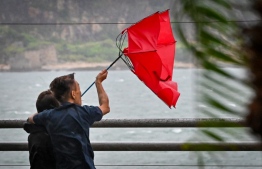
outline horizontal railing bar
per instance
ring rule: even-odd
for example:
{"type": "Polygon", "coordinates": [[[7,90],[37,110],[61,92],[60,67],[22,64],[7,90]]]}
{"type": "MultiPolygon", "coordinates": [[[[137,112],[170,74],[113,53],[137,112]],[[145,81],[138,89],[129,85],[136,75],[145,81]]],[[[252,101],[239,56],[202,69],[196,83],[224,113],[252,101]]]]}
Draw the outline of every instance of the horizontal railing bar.
{"type": "MultiPolygon", "coordinates": [[[[181,164],[97,164],[94,166],[101,167],[99,166],[108,167],[174,167],[197,167],[201,166],[202,167],[224,167],[222,168],[231,167],[235,167],[248,168],[253,167],[251,168],[257,167],[261,168],[262,166],[262,165],[251,165],[231,164],[219,164],[221,165],[215,164],[204,164],[200,165],[196,164],[187,164],[189,165],[183,164],[185,165],[181,164]]],[[[0,167],[9,167],[26,166],[30,166],[29,164],[25,165],[5,164],[0,164],[0,167]]]]}
{"type": "MultiPolygon", "coordinates": [[[[168,142],[95,142],[91,144],[94,150],[95,151],[262,151],[262,144],[258,142],[226,142],[228,143],[214,142],[196,143],[192,142],[190,143],[168,142]]],[[[0,143],[0,151],[28,151],[28,144],[25,142],[16,142],[8,143],[4,142],[6,143],[0,143]]]]}
{"type": "MultiPolygon", "coordinates": [[[[104,119],[98,122],[95,122],[92,126],[92,127],[97,128],[106,128],[104,127],[113,128],[126,128],[145,127],[151,127],[153,128],[158,127],[156,128],[163,127],[245,127],[245,122],[243,119],[225,118],[182,118],[180,119],[104,119]]],[[[24,123],[25,123],[25,120],[0,120],[0,128],[22,128],[24,123]]]]}

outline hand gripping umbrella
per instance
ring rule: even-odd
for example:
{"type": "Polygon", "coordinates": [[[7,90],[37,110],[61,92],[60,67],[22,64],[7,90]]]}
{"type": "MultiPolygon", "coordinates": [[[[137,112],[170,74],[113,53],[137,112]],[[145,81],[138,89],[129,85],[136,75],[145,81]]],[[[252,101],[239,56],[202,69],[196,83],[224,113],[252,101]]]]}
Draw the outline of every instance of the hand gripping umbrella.
{"type": "Polygon", "coordinates": [[[143,19],[135,24],[124,30],[122,32],[117,38],[117,46],[119,49],[119,56],[109,67],[109,68],[120,58],[122,59],[133,73],[164,102],[170,107],[175,106],[180,94],[177,90],[177,83],[172,81],[173,69],[174,65],[175,49],[175,40],[172,31],[169,15],[169,10],[161,12],[157,12],[143,19]],[[125,47],[122,51],[122,47],[126,36],[127,34],[128,40],[128,47],[125,47]]]}

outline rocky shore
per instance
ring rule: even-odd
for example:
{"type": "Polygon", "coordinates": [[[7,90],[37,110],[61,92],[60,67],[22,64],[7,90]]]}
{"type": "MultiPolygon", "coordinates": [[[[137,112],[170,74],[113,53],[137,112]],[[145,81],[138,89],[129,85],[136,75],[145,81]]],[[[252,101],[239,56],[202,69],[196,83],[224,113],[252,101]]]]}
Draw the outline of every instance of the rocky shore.
{"type": "MultiPolygon", "coordinates": [[[[40,68],[42,69],[32,69],[30,70],[26,69],[16,70],[12,70],[10,67],[10,65],[0,64],[0,71],[4,72],[5,71],[9,72],[26,71],[52,71],[71,70],[100,70],[105,69],[112,63],[110,62],[97,63],[79,62],[67,62],[63,63],[60,63],[44,65],[40,68]]],[[[122,62],[120,61],[116,63],[109,69],[112,70],[126,70],[129,68],[122,62]]],[[[190,63],[176,62],[175,64],[175,68],[193,68],[194,66],[194,65],[190,63]]]]}

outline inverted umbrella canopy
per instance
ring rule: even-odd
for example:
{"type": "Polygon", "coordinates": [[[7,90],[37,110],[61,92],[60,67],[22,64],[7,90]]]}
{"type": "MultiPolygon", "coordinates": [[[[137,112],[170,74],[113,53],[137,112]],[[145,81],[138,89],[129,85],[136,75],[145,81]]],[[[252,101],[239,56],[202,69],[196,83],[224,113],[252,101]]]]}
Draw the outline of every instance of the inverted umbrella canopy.
{"type": "Polygon", "coordinates": [[[163,101],[170,107],[175,106],[180,95],[178,91],[177,83],[172,80],[173,70],[174,66],[175,52],[175,40],[172,31],[169,15],[169,10],[161,12],[157,12],[145,18],[133,25],[123,31],[122,34],[127,34],[128,38],[128,47],[124,48],[122,52],[126,57],[126,61],[124,60],[135,75],[163,101]]]}

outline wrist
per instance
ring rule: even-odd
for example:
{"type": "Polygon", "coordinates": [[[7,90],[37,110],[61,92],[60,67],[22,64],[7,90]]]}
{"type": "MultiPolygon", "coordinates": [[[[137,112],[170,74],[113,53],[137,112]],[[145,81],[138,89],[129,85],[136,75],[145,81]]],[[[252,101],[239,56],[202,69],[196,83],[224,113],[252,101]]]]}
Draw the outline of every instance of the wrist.
{"type": "Polygon", "coordinates": [[[97,84],[102,84],[102,82],[97,80],[94,82],[97,84]]]}

